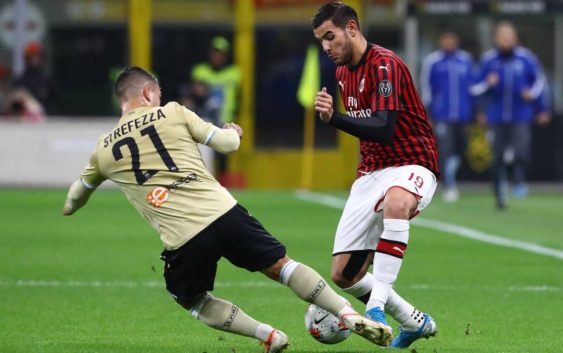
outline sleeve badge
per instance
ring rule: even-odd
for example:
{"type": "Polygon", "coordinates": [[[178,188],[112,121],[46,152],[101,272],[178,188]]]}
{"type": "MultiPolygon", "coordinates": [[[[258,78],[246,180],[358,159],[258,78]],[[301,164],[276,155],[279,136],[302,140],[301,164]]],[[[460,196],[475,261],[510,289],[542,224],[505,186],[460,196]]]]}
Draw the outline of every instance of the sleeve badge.
{"type": "Polygon", "coordinates": [[[384,81],[381,81],[378,88],[380,95],[385,96],[383,97],[388,97],[392,94],[393,90],[393,86],[391,82],[387,80],[382,80],[384,81]]]}

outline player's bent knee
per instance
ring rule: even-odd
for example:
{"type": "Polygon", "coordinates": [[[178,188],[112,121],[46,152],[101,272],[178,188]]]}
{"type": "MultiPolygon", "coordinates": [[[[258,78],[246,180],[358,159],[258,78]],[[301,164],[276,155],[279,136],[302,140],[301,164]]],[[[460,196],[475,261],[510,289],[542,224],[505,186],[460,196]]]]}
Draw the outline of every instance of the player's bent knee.
{"type": "Polygon", "coordinates": [[[418,205],[418,202],[415,196],[409,192],[398,188],[392,188],[388,193],[385,198],[384,205],[384,212],[385,218],[404,219],[409,219],[416,210],[418,205]]]}
{"type": "Polygon", "coordinates": [[[331,274],[331,278],[334,284],[335,284],[340,288],[347,288],[351,286],[351,281],[345,278],[342,274],[341,270],[333,270],[331,274]]]}
{"type": "Polygon", "coordinates": [[[264,274],[268,277],[274,280],[279,281],[281,273],[282,268],[291,260],[288,256],[284,256],[277,261],[272,265],[265,269],[261,271],[264,274]]]}
{"type": "Polygon", "coordinates": [[[209,295],[208,292],[202,292],[191,299],[187,300],[179,298],[175,298],[176,303],[177,303],[185,309],[189,311],[193,311],[195,307],[196,308],[203,306],[208,299],[209,299],[209,295]]]}
{"type": "Polygon", "coordinates": [[[331,276],[334,283],[341,288],[348,288],[352,286],[362,278],[366,273],[370,263],[371,263],[371,259],[370,252],[366,250],[367,251],[355,251],[348,254],[344,254],[333,262],[333,266],[331,276]]]}
{"type": "Polygon", "coordinates": [[[340,288],[345,289],[343,288],[348,288],[352,286],[360,280],[368,272],[362,269],[353,275],[347,275],[340,271],[333,271],[331,274],[331,278],[333,282],[340,288]]]}
{"type": "Polygon", "coordinates": [[[385,208],[384,212],[385,218],[400,219],[409,219],[410,217],[410,211],[406,205],[403,205],[395,204],[385,208]]]}

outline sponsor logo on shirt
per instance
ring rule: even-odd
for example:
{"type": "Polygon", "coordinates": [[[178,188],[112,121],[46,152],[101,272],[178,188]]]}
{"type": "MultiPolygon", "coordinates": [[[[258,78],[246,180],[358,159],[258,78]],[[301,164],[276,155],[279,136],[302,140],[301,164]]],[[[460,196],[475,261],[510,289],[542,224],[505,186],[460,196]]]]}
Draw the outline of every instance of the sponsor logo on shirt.
{"type": "Polygon", "coordinates": [[[167,186],[167,189],[171,190],[176,189],[180,186],[186,184],[187,184],[198,179],[197,174],[193,173],[192,173],[184,177],[179,179],[175,181],[167,186]]]}
{"type": "Polygon", "coordinates": [[[153,189],[153,190],[148,193],[146,199],[149,204],[156,208],[158,208],[162,206],[168,200],[169,194],[169,190],[165,187],[160,186],[153,189]]]}
{"type": "Polygon", "coordinates": [[[355,110],[349,109],[351,110],[346,111],[346,114],[351,117],[356,118],[366,118],[371,116],[372,112],[372,110],[371,109],[367,109],[355,110]]]}
{"type": "Polygon", "coordinates": [[[161,207],[168,200],[170,193],[177,189],[182,185],[187,184],[198,179],[197,174],[193,173],[188,175],[177,180],[165,187],[161,186],[156,187],[151,191],[147,194],[146,199],[148,203],[156,208],[161,207]]]}

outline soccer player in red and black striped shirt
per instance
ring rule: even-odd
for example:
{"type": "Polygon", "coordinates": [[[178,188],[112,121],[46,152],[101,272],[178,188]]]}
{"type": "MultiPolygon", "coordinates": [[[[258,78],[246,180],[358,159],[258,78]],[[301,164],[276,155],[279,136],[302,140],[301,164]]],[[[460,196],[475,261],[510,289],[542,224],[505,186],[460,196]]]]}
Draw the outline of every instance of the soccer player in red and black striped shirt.
{"type": "Polygon", "coordinates": [[[409,239],[409,220],[425,208],[430,203],[436,187],[436,178],[438,174],[436,145],[432,130],[408,69],[404,62],[392,51],[368,42],[362,34],[356,11],[344,3],[330,3],[321,7],[312,20],[314,36],[320,41],[323,49],[337,65],[336,77],[347,114],[336,113],[333,109],[333,98],[324,88],[316,95],[315,106],[322,121],[359,138],[361,159],[358,171],[358,178],[354,183],[337,229],[333,254],[332,277],[337,285],[367,304],[366,316],[385,324],[385,310],[401,324],[400,334],[391,343],[391,347],[406,348],[419,338],[434,336],[437,331],[436,324],[430,315],[421,312],[399,296],[392,288],[399,272],[409,239]],[[367,271],[373,262],[373,274],[367,271]]]}

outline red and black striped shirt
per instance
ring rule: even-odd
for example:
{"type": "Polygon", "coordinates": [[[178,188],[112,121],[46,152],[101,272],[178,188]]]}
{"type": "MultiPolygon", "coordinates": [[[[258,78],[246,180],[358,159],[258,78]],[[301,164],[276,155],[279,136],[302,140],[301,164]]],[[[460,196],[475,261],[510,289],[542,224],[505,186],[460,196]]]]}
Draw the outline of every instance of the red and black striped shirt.
{"type": "Polygon", "coordinates": [[[436,142],[425,109],[421,102],[406,64],[392,51],[376,45],[368,44],[368,48],[359,62],[355,67],[339,66],[336,71],[336,77],[347,114],[352,117],[361,118],[368,118],[373,111],[379,111],[388,110],[397,112],[397,120],[393,137],[390,143],[383,144],[367,140],[360,140],[360,149],[361,159],[358,169],[358,177],[364,174],[392,166],[421,165],[432,171],[437,176],[439,175],[436,142]]]}

